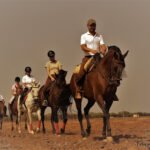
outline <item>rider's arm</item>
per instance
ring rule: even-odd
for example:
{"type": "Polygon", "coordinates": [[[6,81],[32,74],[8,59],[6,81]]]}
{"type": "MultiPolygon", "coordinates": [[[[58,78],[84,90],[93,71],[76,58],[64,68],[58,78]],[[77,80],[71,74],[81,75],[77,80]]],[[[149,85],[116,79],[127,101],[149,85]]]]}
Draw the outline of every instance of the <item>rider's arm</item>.
{"type": "Polygon", "coordinates": [[[89,52],[95,54],[99,51],[95,50],[94,50],[87,47],[86,44],[82,44],[81,46],[80,44],[81,49],[85,52],[89,52]]]}
{"type": "Polygon", "coordinates": [[[100,46],[99,48],[101,48],[99,50],[102,55],[105,55],[106,53],[107,47],[104,42],[102,35],[100,35],[99,39],[100,37],[100,44],[99,42],[100,46]]]}
{"type": "Polygon", "coordinates": [[[16,96],[15,95],[17,94],[17,90],[15,86],[16,85],[13,85],[11,91],[12,89],[12,95],[16,96]]]}
{"type": "Polygon", "coordinates": [[[46,69],[48,75],[53,82],[55,79],[51,74],[50,68],[47,66],[46,69]]]}
{"type": "Polygon", "coordinates": [[[103,45],[100,45],[100,53],[104,55],[106,54],[107,46],[105,44],[101,44],[103,45]]]}

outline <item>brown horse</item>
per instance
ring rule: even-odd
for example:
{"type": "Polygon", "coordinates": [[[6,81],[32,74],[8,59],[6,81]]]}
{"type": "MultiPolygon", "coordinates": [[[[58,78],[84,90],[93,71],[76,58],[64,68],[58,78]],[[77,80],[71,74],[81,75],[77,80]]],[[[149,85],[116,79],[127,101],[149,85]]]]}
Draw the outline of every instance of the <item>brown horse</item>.
{"type": "Polygon", "coordinates": [[[3,101],[0,101],[0,129],[2,129],[3,119],[3,118],[5,114],[5,106],[3,101]]]}
{"type": "MultiPolygon", "coordinates": [[[[12,125],[11,129],[13,132],[14,128],[13,121],[14,115],[16,118],[16,129],[18,129],[18,132],[21,133],[20,127],[18,125],[18,96],[16,96],[11,104],[8,104],[9,113],[12,125]]],[[[25,129],[27,129],[27,116],[26,112],[22,112],[20,113],[24,114],[25,118],[25,129]]]]}
{"type": "MultiPolygon", "coordinates": [[[[115,93],[120,83],[122,72],[125,66],[125,64],[124,60],[128,53],[128,50],[123,56],[119,48],[115,46],[112,46],[108,47],[108,53],[102,58],[100,58],[100,54],[96,54],[94,57],[95,62],[95,66],[92,70],[92,71],[86,74],[83,81],[82,86],[83,93],[82,91],[83,97],[88,98],[88,102],[85,108],[84,107],[84,112],[87,123],[87,128],[85,132],[82,122],[83,117],[82,114],[81,107],[81,103],[82,99],[75,99],[76,106],[78,113],[78,119],[80,123],[81,133],[82,136],[85,137],[89,135],[91,131],[91,126],[89,118],[89,112],[90,108],[94,105],[95,102],[97,102],[103,113],[103,125],[104,123],[102,135],[106,138],[112,140],[111,134],[111,130],[109,120],[109,110],[113,102],[115,93]]],[[[73,74],[71,79],[71,83],[70,85],[73,96],[75,95],[75,90],[76,86],[75,82],[76,78],[76,74],[73,74]]]]}
{"type": "MultiPolygon", "coordinates": [[[[60,134],[60,132],[63,133],[65,132],[65,129],[67,121],[67,109],[70,104],[70,95],[71,97],[70,85],[67,85],[65,79],[67,72],[63,70],[60,70],[58,75],[56,75],[56,81],[52,83],[48,91],[47,96],[48,103],[48,107],[51,107],[52,112],[51,115],[51,121],[53,132],[53,133],[60,134]],[[62,112],[63,118],[63,125],[61,129],[62,130],[59,130],[58,119],[58,113],[57,115],[59,108],[62,112]]],[[[45,127],[44,122],[45,118],[44,117],[44,113],[46,108],[45,106],[41,106],[41,117],[43,129],[44,134],[45,132],[45,127]]],[[[42,92],[43,87],[42,86],[39,92],[39,98],[41,99],[42,92]]]]}

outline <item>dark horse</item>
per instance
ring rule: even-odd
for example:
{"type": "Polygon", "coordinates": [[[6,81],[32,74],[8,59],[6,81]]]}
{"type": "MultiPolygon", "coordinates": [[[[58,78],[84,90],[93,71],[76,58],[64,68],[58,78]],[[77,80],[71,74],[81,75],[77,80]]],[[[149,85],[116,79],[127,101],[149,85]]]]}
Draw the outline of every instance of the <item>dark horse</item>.
{"type": "MultiPolygon", "coordinates": [[[[67,121],[67,109],[70,104],[70,97],[71,95],[70,86],[66,84],[66,80],[65,79],[67,72],[63,70],[60,70],[58,75],[56,75],[56,81],[52,83],[50,87],[49,88],[47,95],[48,105],[48,107],[51,107],[52,112],[51,117],[51,121],[53,132],[53,133],[60,134],[60,132],[63,133],[65,132],[65,129],[67,121]],[[58,113],[57,115],[59,108],[62,112],[63,118],[63,125],[61,129],[62,130],[59,130],[58,119],[58,113]]],[[[44,114],[46,107],[42,106],[41,107],[41,117],[43,129],[44,134],[45,132],[45,127],[44,123],[45,117],[44,119],[44,114]]],[[[39,92],[39,97],[41,100],[41,96],[43,87],[42,86],[39,92]]]]}
{"type": "MultiPolygon", "coordinates": [[[[103,113],[103,125],[104,123],[102,135],[106,138],[108,139],[112,139],[111,134],[111,130],[109,120],[109,110],[113,102],[115,93],[120,83],[121,78],[123,69],[125,68],[125,64],[124,60],[128,53],[128,50],[123,56],[121,52],[121,51],[118,47],[114,46],[110,46],[109,48],[108,46],[108,53],[102,58],[101,59],[99,54],[94,55],[95,62],[95,66],[92,70],[91,72],[87,73],[82,84],[83,96],[84,97],[88,99],[88,102],[85,108],[84,107],[84,112],[87,123],[87,128],[85,132],[82,122],[83,117],[82,114],[81,107],[81,103],[82,99],[75,99],[76,106],[78,113],[78,119],[80,123],[81,130],[81,134],[84,138],[85,137],[89,135],[91,131],[91,126],[89,118],[89,112],[90,108],[94,105],[95,102],[97,102],[103,113]]],[[[76,86],[75,81],[75,75],[77,74],[73,74],[71,80],[71,84],[70,84],[73,97],[75,94],[75,90],[76,86]]]]}

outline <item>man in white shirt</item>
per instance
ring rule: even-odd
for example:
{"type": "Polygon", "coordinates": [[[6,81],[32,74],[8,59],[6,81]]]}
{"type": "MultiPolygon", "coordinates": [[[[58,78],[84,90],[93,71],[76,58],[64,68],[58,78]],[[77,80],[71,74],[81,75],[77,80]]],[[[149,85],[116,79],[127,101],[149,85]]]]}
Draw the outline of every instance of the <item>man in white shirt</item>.
{"type": "Polygon", "coordinates": [[[23,101],[24,98],[28,92],[31,87],[32,87],[32,83],[36,82],[35,81],[35,79],[31,74],[32,71],[31,66],[30,68],[29,66],[25,68],[25,75],[22,77],[23,91],[21,95],[21,100],[23,101]]]}
{"type": "Polygon", "coordinates": [[[97,53],[102,53],[100,54],[105,55],[107,47],[106,46],[104,43],[104,41],[102,35],[98,34],[96,31],[96,21],[93,19],[89,19],[87,23],[88,32],[85,33],[81,35],[81,39],[80,43],[81,49],[85,54],[85,56],[82,60],[82,62],[81,67],[79,72],[76,76],[76,84],[77,90],[76,88],[75,98],[77,99],[81,99],[81,95],[79,85],[78,87],[78,83],[80,80],[85,74],[84,66],[88,60],[92,57],[97,53]]]}

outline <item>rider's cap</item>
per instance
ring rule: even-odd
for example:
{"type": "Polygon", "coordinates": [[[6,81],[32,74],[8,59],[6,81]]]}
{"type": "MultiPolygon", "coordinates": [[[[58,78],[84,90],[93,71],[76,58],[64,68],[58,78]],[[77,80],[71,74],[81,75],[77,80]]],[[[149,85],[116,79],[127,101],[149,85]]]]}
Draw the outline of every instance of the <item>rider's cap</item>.
{"type": "Polygon", "coordinates": [[[49,56],[47,57],[54,57],[55,56],[55,52],[53,50],[49,50],[47,55],[49,56]]]}
{"type": "Polygon", "coordinates": [[[90,19],[87,21],[87,25],[97,24],[96,23],[96,21],[94,19],[90,19]]]}
{"type": "Polygon", "coordinates": [[[27,66],[26,68],[25,66],[25,72],[30,73],[32,71],[31,67],[27,66]]]}

